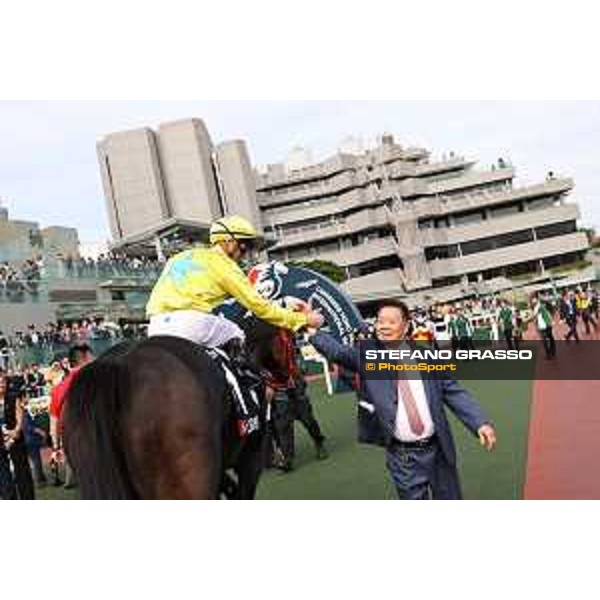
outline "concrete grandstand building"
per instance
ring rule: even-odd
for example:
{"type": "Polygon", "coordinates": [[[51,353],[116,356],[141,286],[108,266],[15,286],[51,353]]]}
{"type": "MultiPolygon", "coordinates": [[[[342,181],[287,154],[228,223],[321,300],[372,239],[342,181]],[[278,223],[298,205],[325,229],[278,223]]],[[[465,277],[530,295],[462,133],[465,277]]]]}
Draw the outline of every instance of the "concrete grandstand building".
{"type": "Polygon", "coordinates": [[[227,212],[244,214],[276,240],[268,257],[283,261],[327,260],[344,268],[347,278],[344,287],[361,305],[385,297],[405,296],[413,302],[453,299],[472,294],[506,289],[514,278],[543,276],[546,270],[581,261],[589,247],[588,238],[577,229],[578,207],[569,197],[574,181],[550,174],[545,181],[527,187],[515,185],[515,169],[501,158],[490,170],[476,170],[474,162],[452,155],[433,161],[428,150],[401,146],[391,135],[384,135],[375,147],[365,150],[360,143],[345,143],[342,151],[325,161],[313,164],[308,153],[295,148],[292,160],[252,171],[245,143],[237,141],[214,146],[201,120],[193,119],[160,126],[156,134],[148,129],[110,134],[97,145],[114,243],[120,247],[159,238],[173,224],[203,230],[211,220],[227,212]]]}
{"type": "Polygon", "coordinates": [[[344,285],[358,303],[363,303],[384,297],[407,296],[414,300],[450,300],[477,291],[496,291],[485,282],[495,282],[497,289],[511,285],[510,278],[544,274],[546,269],[573,263],[583,258],[589,245],[586,235],[577,231],[578,206],[568,200],[574,181],[549,174],[546,181],[526,187],[515,186],[515,168],[501,159],[489,170],[475,170],[473,162],[452,155],[433,162],[427,149],[404,148],[386,134],[375,148],[355,154],[340,153],[325,161],[300,169],[290,170],[283,164],[270,165],[257,178],[257,197],[265,229],[274,233],[278,241],[270,257],[281,260],[329,260],[345,268],[348,279],[344,285]]]}
{"type": "Polygon", "coordinates": [[[156,132],[148,128],[119,132],[108,135],[98,142],[97,148],[101,174],[114,249],[139,251],[145,246],[160,248],[174,240],[193,240],[203,236],[212,220],[228,212],[243,214],[254,221],[259,221],[255,197],[254,176],[244,142],[236,140],[214,145],[202,119],[190,119],[162,124],[156,132]]]}

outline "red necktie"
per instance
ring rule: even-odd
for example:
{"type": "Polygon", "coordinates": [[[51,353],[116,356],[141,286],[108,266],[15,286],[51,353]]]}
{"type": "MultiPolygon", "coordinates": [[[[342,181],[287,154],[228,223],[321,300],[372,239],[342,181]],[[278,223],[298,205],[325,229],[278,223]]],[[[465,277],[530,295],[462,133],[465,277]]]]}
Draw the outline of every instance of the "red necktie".
{"type": "Polygon", "coordinates": [[[399,373],[397,389],[407,414],[409,425],[412,432],[416,435],[422,435],[425,428],[418,411],[415,399],[409,383],[404,373],[399,373]]]}

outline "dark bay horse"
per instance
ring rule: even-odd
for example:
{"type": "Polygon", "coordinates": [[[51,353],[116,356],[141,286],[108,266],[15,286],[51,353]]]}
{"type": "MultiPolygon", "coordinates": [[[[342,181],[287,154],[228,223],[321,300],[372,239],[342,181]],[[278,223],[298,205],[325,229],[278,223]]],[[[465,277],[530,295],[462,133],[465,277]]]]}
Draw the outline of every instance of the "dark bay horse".
{"type": "MultiPolygon", "coordinates": [[[[116,346],[80,371],[69,392],[63,415],[65,451],[78,479],[82,499],[217,499],[227,481],[230,495],[242,499],[254,498],[264,459],[264,421],[261,430],[240,441],[234,433],[235,421],[223,373],[202,348],[183,339],[165,336],[116,346]],[[236,485],[232,488],[232,478],[223,476],[227,467],[232,467],[237,475],[236,485]]],[[[279,330],[257,319],[250,319],[246,326],[247,346],[257,369],[282,370],[288,368],[278,358],[274,341],[279,330]]]]}

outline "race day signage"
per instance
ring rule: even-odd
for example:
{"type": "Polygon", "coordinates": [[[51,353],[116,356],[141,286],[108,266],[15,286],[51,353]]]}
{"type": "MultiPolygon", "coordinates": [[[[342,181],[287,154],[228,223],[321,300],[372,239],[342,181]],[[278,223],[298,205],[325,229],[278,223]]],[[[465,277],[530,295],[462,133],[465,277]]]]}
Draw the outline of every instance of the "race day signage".
{"type": "MultiPolygon", "coordinates": [[[[298,301],[306,302],[315,310],[319,310],[323,315],[325,323],[323,330],[328,332],[341,343],[350,344],[353,340],[353,332],[362,324],[362,317],[348,295],[326,277],[307,268],[288,265],[275,261],[255,265],[250,271],[248,277],[255,288],[262,296],[287,308],[293,308],[298,305],[298,301]]],[[[251,314],[234,300],[228,300],[215,311],[233,321],[239,322],[251,314]]]]}

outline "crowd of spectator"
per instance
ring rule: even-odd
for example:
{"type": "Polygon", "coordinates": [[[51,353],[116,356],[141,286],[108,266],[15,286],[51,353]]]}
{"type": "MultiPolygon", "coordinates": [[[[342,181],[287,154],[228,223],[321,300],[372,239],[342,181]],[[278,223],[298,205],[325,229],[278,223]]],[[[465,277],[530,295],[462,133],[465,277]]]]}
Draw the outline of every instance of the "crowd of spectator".
{"type": "Polygon", "coordinates": [[[149,257],[130,257],[124,254],[109,253],[99,255],[96,259],[70,256],[58,256],[65,277],[98,278],[117,276],[148,277],[153,277],[159,274],[163,266],[159,260],[149,257]]]}
{"type": "Polygon", "coordinates": [[[69,278],[102,280],[114,277],[129,277],[151,281],[157,278],[164,265],[159,260],[149,257],[130,257],[120,254],[109,253],[99,255],[96,259],[77,256],[67,256],[59,255],[52,259],[40,256],[22,261],[5,261],[0,264],[0,301],[22,301],[25,296],[35,298],[39,296],[41,282],[47,278],[69,278]]]}
{"type": "MultiPolygon", "coordinates": [[[[8,371],[0,370],[0,499],[35,499],[35,486],[42,487],[48,484],[48,474],[42,453],[55,449],[61,438],[60,429],[53,416],[52,409],[59,397],[58,393],[78,367],[72,356],[83,349],[89,353],[87,344],[79,344],[72,347],[68,357],[56,361],[49,367],[43,370],[36,364],[8,371]],[[52,393],[52,403],[45,397],[52,393]]],[[[58,463],[53,453],[50,465],[54,485],[62,484],[58,463]]],[[[65,487],[73,487],[73,473],[65,462],[61,461],[65,478],[65,487]]]]}
{"type": "Polygon", "coordinates": [[[29,259],[19,263],[10,263],[6,261],[0,264],[0,296],[10,297],[22,295],[24,293],[36,294],[38,290],[39,282],[42,276],[43,261],[40,257],[35,259],[29,259]]]}
{"type": "Polygon", "coordinates": [[[49,323],[42,327],[29,326],[26,332],[16,332],[14,336],[7,336],[0,332],[0,358],[3,363],[0,368],[0,499],[34,499],[35,488],[47,485],[50,476],[55,486],[64,483],[67,488],[74,486],[73,474],[68,464],[59,451],[61,437],[58,426],[58,418],[52,408],[64,395],[64,386],[82,364],[81,355],[93,357],[93,344],[100,341],[107,342],[102,346],[103,350],[125,339],[145,337],[145,326],[127,323],[117,324],[102,319],[90,318],[79,321],[56,323],[49,323]],[[19,352],[36,349],[47,349],[46,356],[53,356],[50,360],[40,363],[23,363],[18,360],[19,352]]]}
{"type": "Polygon", "coordinates": [[[21,356],[27,356],[28,350],[30,356],[51,357],[65,353],[73,344],[88,343],[92,346],[98,345],[104,348],[124,339],[137,339],[145,336],[145,326],[141,324],[125,323],[116,323],[100,318],[88,318],[76,321],[54,323],[50,322],[43,326],[30,325],[25,331],[15,331],[14,335],[6,335],[0,330],[0,367],[5,369],[24,368],[21,356]]]}
{"type": "MultiPolygon", "coordinates": [[[[506,298],[497,296],[432,306],[427,309],[426,316],[431,324],[442,322],[447,326],[447,336],[452,342],[454,347],[472,348],[478,325],[488,332],[485,338],[494,341],[504,341],[509,349],[517,349],[530,323],[543,342],[547,357],[552,358],[556,357],[555,331],[559,323],[564,323],[568,327],[564,340],[579,342],[582,335],[589,339],[597,334],[600,311],[600,295],[598,289],[591,286],[586,287],[568,288],[561,291],[555,289],[533,294],[527,302],[518,304],[506,298]]],[[[417,315],[424,309],[416,310],[417,315]]]]}
{"type": "MultiPolygon", "coordinates": [[[[506,344],[507,349],[518,349],[522,340],[528,335],[528,339],[541,339],[549,359],[556,355],[555,332],[560,330],[560,336],[568,342],[572,340],[579,342],[581,338],[594,339],[599,332],[598,323],[600,316],[600,294],[597,288],[589,285],[584,287],[548,290],[532,294],[529,299],[518,302],[505,296],[498,295],[460,300],[455,302],[439,303],[412,309],[409,334],[415,341],[424,342],[428,341],[437,346],[437,342],[450,342],[453,349],[473,349],[475,340],[506,344]]],[[[355,333],[358,340],[375,335],[373,323],[355,333]]]]}

